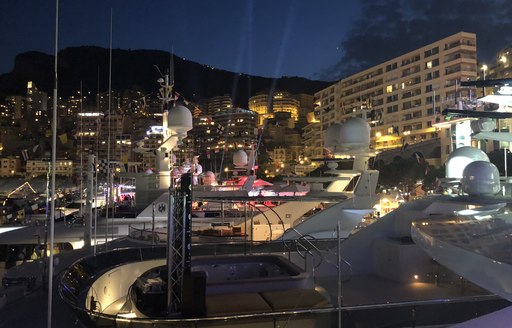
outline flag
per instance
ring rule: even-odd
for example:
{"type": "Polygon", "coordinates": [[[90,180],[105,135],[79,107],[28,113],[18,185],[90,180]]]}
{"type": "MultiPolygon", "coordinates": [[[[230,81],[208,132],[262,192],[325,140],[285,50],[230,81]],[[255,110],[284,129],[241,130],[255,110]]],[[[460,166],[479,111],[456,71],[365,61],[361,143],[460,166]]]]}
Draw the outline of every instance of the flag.
{"type": "Polygon", "coordinates": [[[60,135],[59,134],[59,138],[62,144],[66,144],[67,142],[67,134],[65,133],[60,135]]]}
{"type": "Polygon", "coordinates": [[[195,118],[199,118],[202,112],[198,107],[195,107],[193,113],[193,117],[195,118]]]}
{"type": "Polygon", "coordinates": [[[224,127],[219,124],[217,126],[217,133],[221,135],[225,134],[224,133],[225,127],[224,127]]]}
{"type": "MultiPolygon", "coordinates": [[[[108,160],[104,159],[102,159],[97,165],[97,172],[101,174],[108,174],[108,160]]],[[[109,164],[112,166],[112,163],[109,164]]]]}
{"type": "Polygon", "coordinates": [[[28,151],[27,149],[24,149],[21,151],[22,155],[22,156],[24,160],[25,161],[29,160],[29,156],[28,151]]]}

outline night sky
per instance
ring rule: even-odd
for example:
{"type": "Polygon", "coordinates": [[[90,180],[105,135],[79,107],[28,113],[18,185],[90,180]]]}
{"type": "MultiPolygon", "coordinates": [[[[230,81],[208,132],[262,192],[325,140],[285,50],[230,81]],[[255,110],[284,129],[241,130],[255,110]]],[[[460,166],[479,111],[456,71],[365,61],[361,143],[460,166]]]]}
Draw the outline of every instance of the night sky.
{"type": "MultiPolygon", "coordinates": [[[[335,80],[460,31],[477,32],[479,60],[483,62],[492,60],[496,52],[512,44],[512,1],[502,0],[295,0],[136,0],[59,0],[59,49],[72,46],[93,45],[109,48],[110,13],[113,12],[113,48],[130,49],[156,49],[174,52],[178,56],[222,69],[267,77],[298,76],[316,79],[335,80]]],[[[54,54],[55,0],[0,0],[0,74],[12,71],[15,54],[33,50],[54,54]]]]}

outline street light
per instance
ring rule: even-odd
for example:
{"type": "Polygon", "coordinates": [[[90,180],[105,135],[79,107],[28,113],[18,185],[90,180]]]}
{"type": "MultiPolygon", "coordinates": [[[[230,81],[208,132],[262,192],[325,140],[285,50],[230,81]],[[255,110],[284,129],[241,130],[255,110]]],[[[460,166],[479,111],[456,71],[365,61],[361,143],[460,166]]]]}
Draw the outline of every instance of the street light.
{"type": "Polygon", "coordinates": [[[485,65],[482,65],[481,69],[483,72],[483,80],[487,79],[486,78],[486,72],[488,68],[488,66],[484,64],[485,65]]]}
{"type": "MultiPolygon", "coordinates": [[[[488,68],[489,67],[485,64],[483,65],[482,65],[481,69],[483,72],[483,79],[485,82],[486,78],[486,72],[488,68]]],[[[486,90],[484,85],[483,90],[483,95],[486,96],[486,90]]]]}

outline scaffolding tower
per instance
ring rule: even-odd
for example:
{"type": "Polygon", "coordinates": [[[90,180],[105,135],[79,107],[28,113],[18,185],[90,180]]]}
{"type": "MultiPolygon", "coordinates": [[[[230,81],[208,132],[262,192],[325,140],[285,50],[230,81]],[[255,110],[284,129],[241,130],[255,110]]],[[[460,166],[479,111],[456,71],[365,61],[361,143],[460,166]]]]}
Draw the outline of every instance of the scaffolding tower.
{"type": "Polygon", "coordinates": [[[192,197],[192,177],[191,173],[185,173],[181,177],[176,187],[172,186],[169,189],[169,200],[168,204],[169,212],[167,237],[168,235],[167,262],[167,294],[168,316],[176,316],[182,313],[182,306],[185,286],[184,281],[186,276],[191,274],[191,219],[192,197]]]}

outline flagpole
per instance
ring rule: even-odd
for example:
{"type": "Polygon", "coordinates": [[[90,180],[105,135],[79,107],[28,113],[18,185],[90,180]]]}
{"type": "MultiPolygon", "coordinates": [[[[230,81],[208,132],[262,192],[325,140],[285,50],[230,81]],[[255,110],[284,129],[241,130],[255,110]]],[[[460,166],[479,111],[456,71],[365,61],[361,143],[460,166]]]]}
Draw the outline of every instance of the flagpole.
{"type": "Polygon", "coordinates": [[[50,223],[50,251],[48,277],[48,309],[47,326],[48,328],[52,327],[52,314],[53,292],[53,277],[54,251],[53,247],[54,241],[54,227],[55,205],[55,194],[56,144],[57,123],[57,119],[58,73],[57,67],[58,61],[58,32],[59,24],[58,26],[59,12],[59,0],[56,0],[55,34],[54,65],[54,79],[53,102],[53,120],[52,124],[53,128],[52,141],[52,155],[51,178],[51,200],[50,223]]]}

